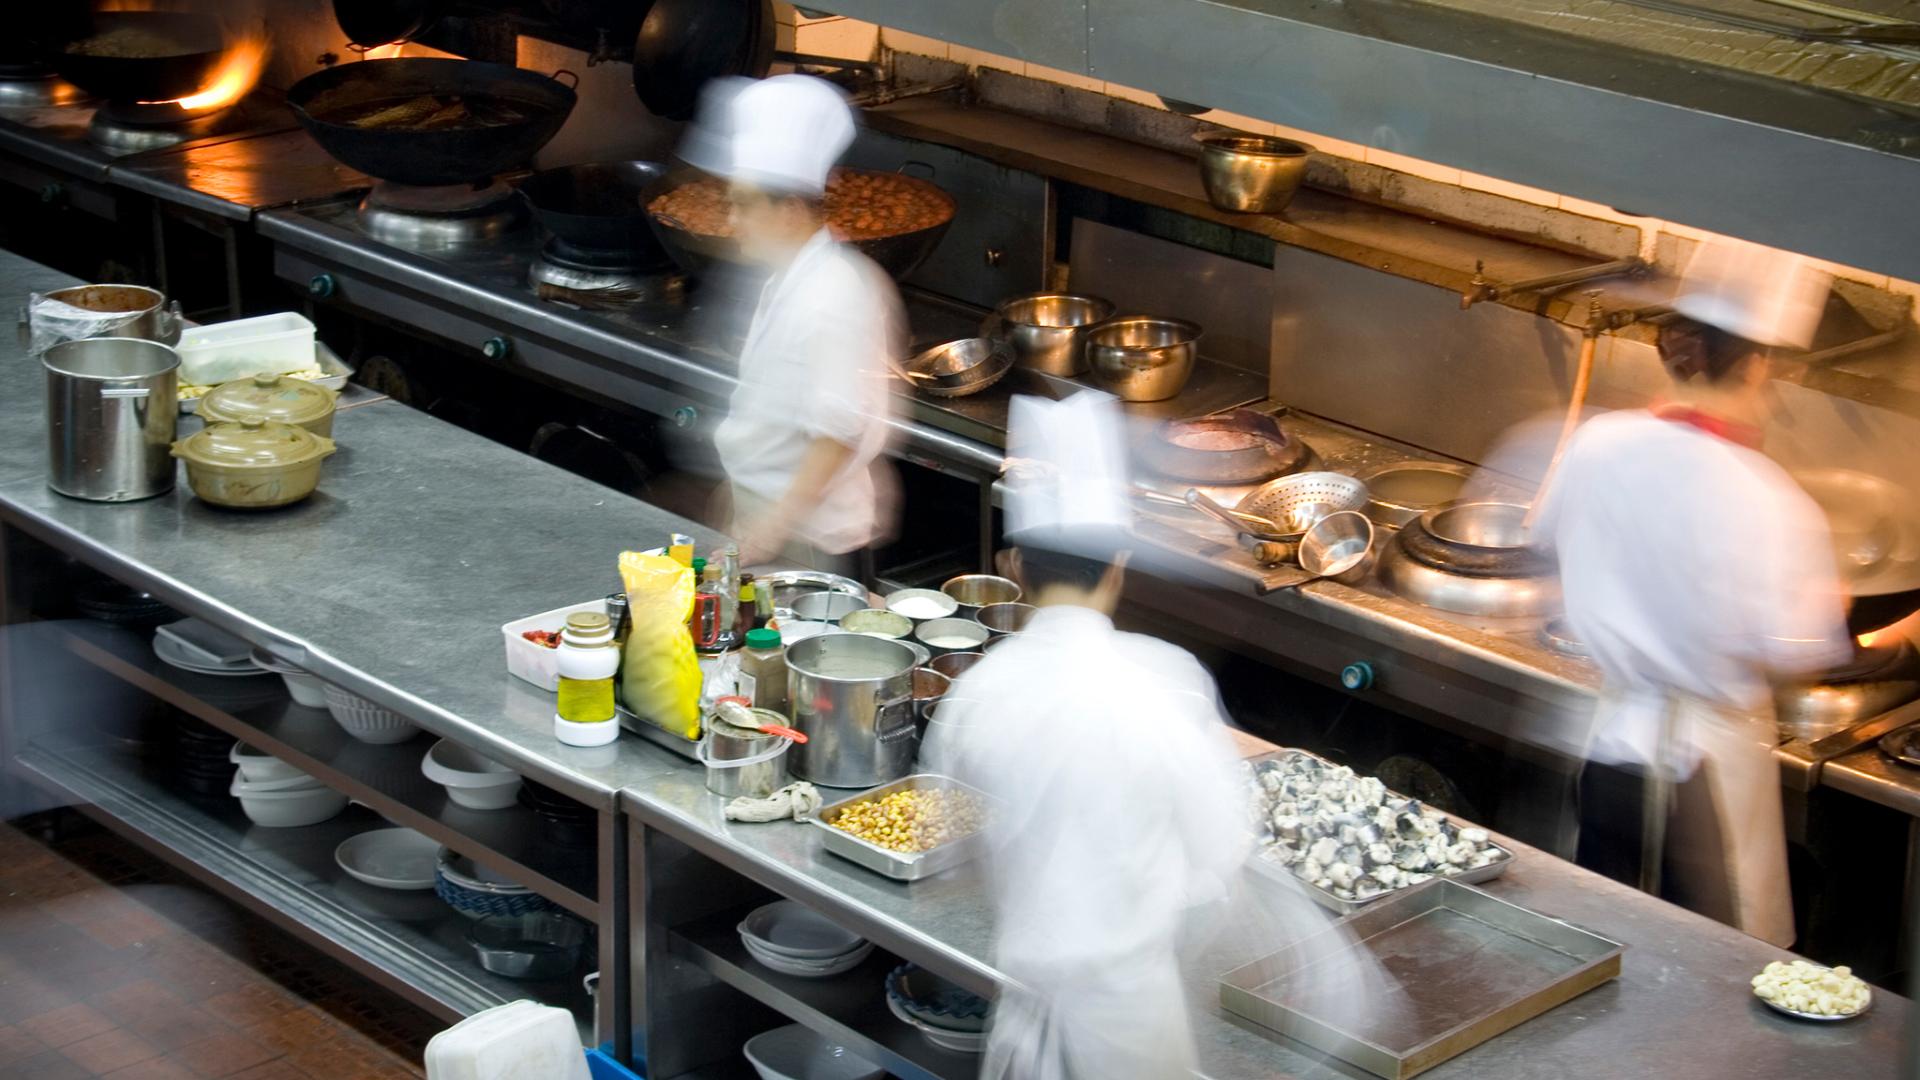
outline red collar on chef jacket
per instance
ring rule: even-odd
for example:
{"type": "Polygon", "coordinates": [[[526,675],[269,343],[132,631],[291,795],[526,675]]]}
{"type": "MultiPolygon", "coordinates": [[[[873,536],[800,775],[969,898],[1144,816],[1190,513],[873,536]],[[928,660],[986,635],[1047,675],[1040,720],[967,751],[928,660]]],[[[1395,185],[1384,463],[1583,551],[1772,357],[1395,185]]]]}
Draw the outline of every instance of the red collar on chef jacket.
{"type": "Polygon", "coordinates": [[[1763,437],[1762,429],[1757,426],[1730,420],[1707,413],[1694,407],[1675,403],[1655,404],[1651,411],[1659,419],[1691,426],[1714,436],[1752,450],[1760,450],[1763,437]]]}

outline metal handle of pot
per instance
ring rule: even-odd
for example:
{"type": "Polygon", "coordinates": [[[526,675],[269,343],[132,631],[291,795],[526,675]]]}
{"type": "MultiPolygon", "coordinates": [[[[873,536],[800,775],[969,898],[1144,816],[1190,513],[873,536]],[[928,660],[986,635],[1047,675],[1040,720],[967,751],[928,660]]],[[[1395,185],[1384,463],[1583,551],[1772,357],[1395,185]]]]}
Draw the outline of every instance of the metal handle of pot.
{"type": "Polygon", "coordinates": [[[152,389],[144,387],[133,388],[125,387],[103,387],[99,392],[101,397],[115,399],[137,399],[149,397],[152,389]]]}
{"type": "Polygon", "coordinates": [[[156,327],[162,344],[172,346],[177,344],[182,334],[185,322],[183,311],[179,300],[171,300],[156,313],[156,327]]]}
{"type": "Polygon", "coordinates": [[[666,213],[655,211],[653,215],[654,219],[671,228],[689,233],[695,232],[688,225],[671,215],[666,213]]]}
{"type": "Polygon", "coordinates": [[[578,74],[569,69],[556,69],[549,77],[555,81],[561,81],[561,75],[567,76],[573,81],[561,83],[571,89],[577,90],[581,79],[578,74]]]}

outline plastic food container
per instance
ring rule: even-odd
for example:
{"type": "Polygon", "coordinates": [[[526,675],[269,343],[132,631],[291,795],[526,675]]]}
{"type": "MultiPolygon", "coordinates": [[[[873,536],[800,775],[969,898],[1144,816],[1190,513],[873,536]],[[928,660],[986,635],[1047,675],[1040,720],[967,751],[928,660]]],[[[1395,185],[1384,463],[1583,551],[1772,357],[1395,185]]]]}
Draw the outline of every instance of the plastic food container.
{"type": "Polygon", "coordinates": [[[336,407],[337,392],[306,381],[272,373],[264,373],[222,384],[206,394],[198,404],[198,413],[207,423],[244,421],[250,419],[281,422],[300,427],[317,436],[331,437],[336,407]]]}
{"type": "Polygon", "coordinates": [[[315,367],[315,328],[311,322],[297,313],[288,312],[182,329],[177,347],[181,357],[181,380],[193,385],[212,385],[245,378],[260,373],[284,373],[315,367]]]}
{"type": "Polygon", "coordinates": [[[866,1060],[801,1024],[793,1024],[756,1035],[745,1044],[743,1052],[761,1080],[878,1080],[886,1074],[884,1068],[866,1060]]]}
{"type": "Polygon", "coordinates": [[[472,750],[443,738],[434,745],[421,762],[421,771],[429,779],[445,787],[450,800],[459,806],[481,810],[502,809],[514,805],[521,783],[521,777],[508,767],[499,764],[472,750]]]}
{"type": "Polygon", "coordinates": [[[550,692],[558,690],[558,650],[544,647],[525,638],[523,633],[533,630],[558,632],[564,627],[568,616],[578,612],[606,612],[604,599],[597,599],[552,610],[506,623],[501,628],[509,673],[514,676],[550,692]]]}
{"type": "Polygon", "coordinates": [[[404,742],[420,731],[419,727],[396,712],[329,683],[325,685],[326,706],[334,718],[349,735],[363,742],[380,745],[404,742]]]}
{"type": "Polygon", "coordinates": [[[297,827],[315,824],[332,818],[345,809],[349,799],[345,794],[318,784],[287,790],[259,790],[236,776],[228,792],[239,800],[246,816],[257,825],[271,827],[297,827]]]}

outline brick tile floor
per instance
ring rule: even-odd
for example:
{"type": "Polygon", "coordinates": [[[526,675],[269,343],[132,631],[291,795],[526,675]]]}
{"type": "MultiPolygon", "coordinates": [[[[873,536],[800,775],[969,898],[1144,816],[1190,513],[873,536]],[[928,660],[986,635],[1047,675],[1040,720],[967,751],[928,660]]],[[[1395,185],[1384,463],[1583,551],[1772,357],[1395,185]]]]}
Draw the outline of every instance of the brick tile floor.
{"type": "Polygon", "coordinates": [[[119,838],[71,814],[0,823],[0,1075],[13,1080],[196,1080],[224,1077],[240,1080],[382,1080],[420,1077],[424,1044],[443,1024],[323,955],[176,873],[119,838]]]}

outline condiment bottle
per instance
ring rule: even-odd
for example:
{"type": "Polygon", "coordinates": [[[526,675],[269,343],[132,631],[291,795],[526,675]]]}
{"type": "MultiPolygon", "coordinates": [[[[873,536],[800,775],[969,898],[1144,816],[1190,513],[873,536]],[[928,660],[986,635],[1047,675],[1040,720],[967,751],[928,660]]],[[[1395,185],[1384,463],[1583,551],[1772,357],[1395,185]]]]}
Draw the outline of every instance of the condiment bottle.
{"type": "Polygon", "coordinates": [[[577,612],[568,616],[557,653],[558,684],[556,701],[555,736],[565,744],[581,746],[598,746],[615,741],[619,728],[614,700],[614,681],[620,665],[620,654],[614,643],[613,628],[606,614],[595,612],[577,612]]]}
{"type": "Polygon", "coordinates": [[[720,585],[723,647],[727,649],[738,648],[746,628],[741,619],[739,602],[740,592],[740,577],[739,554],[737,546],[729,544],[722,551],[720,562],[720,585]]]}
{"type": "Polygon", "coordinates": [[[770,710],[786,717],[792,717],[788,684],[788,670],[780,633],[777,629],[759,628],[748,631],[745,641],[746,647],[740,658],[741,692],[750,697],[754,707],[770,710]]]}
{"type": "Polygon", "coordinates": [[[672,533],[667,548],[667,555],[684,565],[692,566],[694,562],[693,555],[695,544],[694,538],[686,534],[672,533]]]}
{"type": "Polygon", "coordinates": [[[604,601],[616,645],[623,647],[631,627],[629,616],[628,603],[625,593],[615,593],[606,597],[604,601]]]}
{"type": "Polygon", "coordinates": [[[721,612],[722,598],[720,590],[719,567],[708,565],[704,570],[696,590],[694,607],[690,620],[690,630],[695,648],[703,652],[723,652],[728,647],[724,638],[721,612]]]}
{"type": "Polygon", "coordinates": [[[765,622],[759,617],[757,600],[758,588],[751,574],[742,573],[739,600],[739,621],[743,635],[763,626],[765,622]]]}

